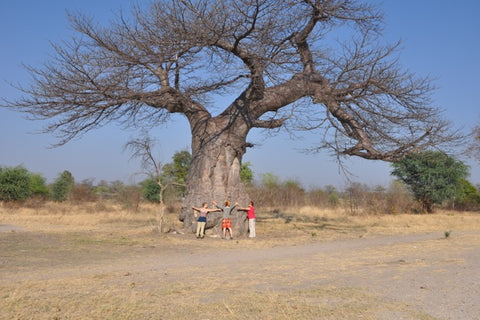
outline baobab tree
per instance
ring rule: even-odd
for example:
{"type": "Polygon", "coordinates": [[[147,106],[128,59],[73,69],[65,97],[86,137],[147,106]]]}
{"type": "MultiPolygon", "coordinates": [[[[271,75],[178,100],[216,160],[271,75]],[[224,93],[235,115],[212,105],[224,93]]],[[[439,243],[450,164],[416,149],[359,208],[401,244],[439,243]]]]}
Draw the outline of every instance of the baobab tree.
{"type": "MultiPolygon", "coordinates": [[[[243,155],[251,144],[246,141],[249,133],[253,128],[304,130],[318,131],[318,149],[329,148],[339,159],[344,156],[356,156],[368,159],[396,161],[412,150],[420,150],[445,143],[455,138],[448,123],[442,119],[440,110],[431,104],[432,81],[402,69],[398,61],[398,44],[385,44],[381,37],[383,18],[379,8],[364,1],[346,0],[223,0],[160,0],[134,6],[128,14],[120,14],[108,25],[96,24],[91,17],[80,14],[69,14],[71,24],[78,36],[54,46],[57,54],[41,67],[29,67],[33,79],[30,86],[22,86],[23,97],[6,105],[39,118],[51,120],[45,131],[58,133],[62,144],[83,133],[113,121],[150,128],[168,122],[170,114],[181,114],[188,120],[192,136],[192,158],[183,208],[180,217],[188,228],[194,222],[190,206],[214,199],[221,202],[227,199],[247,203],[248,197],[239,175],[243,155]]],[[[241,216],[233,226],[243,233],[241,216]]]]}

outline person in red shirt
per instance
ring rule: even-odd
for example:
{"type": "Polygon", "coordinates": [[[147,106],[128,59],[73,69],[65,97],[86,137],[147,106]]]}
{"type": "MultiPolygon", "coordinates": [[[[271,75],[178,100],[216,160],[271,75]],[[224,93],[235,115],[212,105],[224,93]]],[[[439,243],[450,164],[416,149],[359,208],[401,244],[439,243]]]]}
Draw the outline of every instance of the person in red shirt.
{"type": "Polygon", "coordinates": [[[249,223],[249,238],[254,238],[256,237],[255,224],[255,218],[254,202],[250,200],[248,208],[237,208],[237,210],[247,211],[247,215],[249,223]]]}

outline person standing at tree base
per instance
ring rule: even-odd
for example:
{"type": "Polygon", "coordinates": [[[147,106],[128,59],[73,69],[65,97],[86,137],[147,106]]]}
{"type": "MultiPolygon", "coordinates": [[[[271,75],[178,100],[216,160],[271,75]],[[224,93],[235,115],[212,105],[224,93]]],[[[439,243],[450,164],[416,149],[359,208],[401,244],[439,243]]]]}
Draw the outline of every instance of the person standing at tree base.
{"type": "Polygon", "coordinates": [[[208,205],[205,201],[202,205],[202,208],[198,208],[194,207],[191,208],[199,213],[197,214],[195,211],[194,216],[197,217],[198,215],[197,223],[196,235],[197,239],[200,238],[204,239],[205,232],[205,228],[207,220],[207,217],[208,213],[216,211],[221,211],[218,209],[208,209],[208,205]]]}
{"type": "Polygon", "coordinates": [[[254,207],[254,202],[250,200],[249,205],[247,208],[238,208],[237,210],[247,211],[248,222],[249,226],[249,238],[255,238],[256,236],[255,223],[256,219],[254,207]]]}
{"type": "Polygon", "coordinates": [[[226,234],[227,230],[229,231],[230,235],[230,239],[233,239],[233,235],[232,224],[230,216],[233,209],[239,204],[237,203],[236,202],[234,206],[231,206],[231,202],[229,200],[225,201],[225,206],[218,206],[216,202],[214,200],[213,203],[218,209],[222,210],[223,214],[222,226],[223,238],[226,239],[226,234]]]}

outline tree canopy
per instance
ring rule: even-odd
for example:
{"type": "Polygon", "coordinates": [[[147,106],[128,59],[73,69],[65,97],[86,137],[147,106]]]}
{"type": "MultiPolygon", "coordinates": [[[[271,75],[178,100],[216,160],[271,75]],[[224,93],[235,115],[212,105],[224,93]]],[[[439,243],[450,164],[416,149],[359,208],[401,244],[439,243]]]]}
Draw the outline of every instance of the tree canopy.
{"type": "Polygon", "coordinates": [[[463,180],[468,176],[468,167],[462,162],[441,152],[428,151],[430,152],[412,153],[406,156],[400,161],[392,164],[393,168],[392,174],[405,183],[411,190],[416,200],[420,201],[427,212],[433,212],[433,204],[439,204],[443,201],[452,198],[458,194],[458,190],[462,185],[463,180]]]}
{"type": "Polygon", "coordinates": [[[167,120],[170,113],[182,113],[191,121],[217,111],[213,102],[219,95],[230,94],[234,99],[221,113],[244,119],[249,127],[275,128],[289,124],[298,129],[321,130],[319,148],[331,148],[336,154],[360,156],[369,159],[396,160],[410,150],[444,143],[452,137],[438,109],[430,105],[430,93],[433,88],[430,81],[403,70],[397,60],[398,43],[393,45],[384,44],[381,40],[383,17],[378,8],[363,1],[318,1],[228,0],[222,1],[194,0],[163,0],[134,6],[129,14],[120,13],[110,25],[100,25],[84,14],[69,14],[72,26],[78,33],[78,37],[55,45],[56,55],[42,67],[29,67],[33,79],[32,86],[19,88],[26,94],[23,99],[9,104],[36,117],[53,120],[46,129],[61,135],[60,143],[65,143],[78,135],[112,121],[119,121],[126,124],[157,125],[167,120]]]}
{"type": "Polygon", "coordinates": [[[15,167],[0,167],[0,201],[22,201],[33,196],[44,197],[44,198],[48,196],[48,189],[45,183],[45,179],[42,175],[30,172],[22,166],[15,167]]]}
{"type": "Polygon", "coordinates": [[[51,186],[51,198],[55,201],[61,202],[67,200],[68,196],[72,191],[75,184],[75,180],[71,172],[65,169],[55,180],[51,186]]]}

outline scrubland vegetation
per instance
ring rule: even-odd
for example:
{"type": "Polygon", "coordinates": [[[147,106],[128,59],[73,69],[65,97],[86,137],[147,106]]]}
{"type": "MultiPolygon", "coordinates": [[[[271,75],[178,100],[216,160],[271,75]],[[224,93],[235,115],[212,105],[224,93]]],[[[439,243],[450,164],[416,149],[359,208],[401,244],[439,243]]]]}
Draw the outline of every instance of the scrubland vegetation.
{"type": "MultiPolygon", "coordinates": [[[[29,200],[22,203],[0,202],[0,224],[11,229],[0,233],[1,249],[0,319],[193,319],[200,315],[205,319],[213,319],[221,315],[226,319],[319,319],[355,319],[360,315],[366,319],[378,318],[379,312],[394,315],[401,314],[410,319],[435,319],[427,313],[404,302],[387,299],[376,293],[356,286],[351,282],[349,286],[343,286],[338,283],[311,285],[311,281],[326,277],[339,266],[348,266],[352,272],[368,258],[383,257],[400,261],[385,252],[377,252],[329,258],[331,254],[318,252],[324,256],[319,265],[309,258],[308,264],[290,269],[296,262],[292,260],[276,264],[268,259],[269,250],[280,246],[294,250],[303,244],[325,243],[329,241],[372,238],[383,236],[436,233],[439,240],[448,231],[450,245],[443,242],[424,243],[420,246],[425,254],[441,250],[445,254],[443,246],[460,246],[466,248],[476,241],[472,230],[480,229],[480,217],[478,213],[439,210],[433,214],[380,214],[359,206],[352,210],[351,205],[344,205],[342,198],[324,208],[308,205],[257,207],[257,238],[254,242],[243,237],[233,241],[224,241],[209,233],[206,240],[198,241],[192,234],[182,233],[176,204],[169,204],[164,224],[166,233],[159,233],[156,227],[159,205],[143,201],[108,199],[97,194],[94,199],[80,201],[78,194],[70,200],[60,202],[29,200]],[[229,256],[233,254],[238,259],[243,255],[250,256],[265,249],[265,258],[249,269],[249,264],[228,263],[229,256]],[[195,258],[226,255],[208,267],[199,266],[195,258]],[[300,287],[297,281],[307,281],[310,285],[300,287]],[[282,284],[293,287],[282,289],[282,284]],[[208,254],[213,249],[217,254],[208,254]]],[[[414,247],[411,243],[404,246],[397,244],[395,250],[401,257],[414,247]]]]}
{"type": "MultiPolygon", "coordinates": [[[[357,182],[352,182],[342,190],[330,185],[320,188],[313,187],[307,190],[298,182],[291,180],[283,181],[274,174],[266,173],[256,182],[252,181],[247,183],[247,189],[250,194],[255,195],[255,202],[261,207],[271,210],[278,210],[282,208],[311,207],[320,210],[339,210],[354,215],[414,213],[422,213],[422,204],[415,200],[412,194],[406,185],[398,181],[393,180],[389,186],[370,186],[357,182]]],[[[63,202],[68,200],[73,203],[96,203],[99,207],[106,200],[126,209],[138,210],[141,202],[158,203],[158,187],[155,182],[148,179],[137,185],[126,185],[120,181],[109,182],[101,181],[95,185],[91,179],[76,183],[67,170],[63,172],[56,181],[46,186],[45,181],[39,174],[30,173],[22,167],[10,169],[15,174],[26,176],[18,180],[13,188],[3,188],[0,180],[0,200],[30,207],[38,206],[47,201],[63,202]]],[[[480,194],[477,188],[464,179],[456,195],[436,207],[440,209],[466,211],[480,211],[480,194]]],[[[164,195],[164,201],[170,212],[179,208],[182,195],[182,188],[176,186],[167,189],[164,195]]]]}
{"type": "MultiPolygon", "coordinates": [[[[257,182],[246,165],[241,172],[249,193],[255,196],[257,216],[257,239],[253,241],[240,236],[234,241],[223,241],[211,230],[207,230],[207,239],[199,241],[179,222],[183,184],[168,184],[177,178],[172,167],[164,166],[163,176],[147,179],[136,185],[126,185],[120,181],[95,183],[91,180],[77,182],[68,171],[63,171],[53,183],[47,184],[41,175],[31,173],[23,167],[0,168],[0,271],[3,281],[0,285],[0,319],[188,319],[197,318],[214,319],[221,315],[227,319],[319,319],[357,319],[360,315],[366,319],[386,318],[385,314],[411,319],[434,319],[429,314],[407,302],[395,301],[351,283],[351,278],[370,258],[369,267],[382,268],[376,257],[388,256],[394,262],[389,268],[395,267],[412,249],[417,256],[417,246],[422,248],[420,260],[439,251],[443,257],[446,249],[456,253],[477,245],[480,222],[478,190],[464,179],[454,196],[436,206],[435,214],[424,214],[422,204],[402,181],[394,181],[388,186],[368,186],[354,181],[341,190],[331,186],[306,189],[294,180],[283,180],[270,173],[262,175],[257,182]],[[393,257],[390,246],[376,250],[366,247],[367,252],[349,252],[336,258],[322,252],[321,262],[314,263],[311,256],[301,256],[278,264],[266,258],[256,262],[261,268],[249,262],[250,256],[256,252],[265,258],[271,249],[279,247],[294,252],[301,246],[343,241],[383,237],[433,234],[445,241],[419,244],[395,244],[399,256],[393,257]],[[322,280],[326,273],[336,273],[339,265],[349,267],[349,286],[340,285],[343,274],[332,284],[326,285],[322,280]],[[199,257],[219,260],[198,265],[196,261],[199,257]],[[235,261],[222,260],[234,253],[235,261]],[[297,285],[315,280],[315,285],[297,285]],[[161,203],[159,190],[164,190],[161,203]],[[283,282],[289,289],[280,289],[283,282]]],[[[406,263],[400,263],[399,267],[406,268],[406,263]]]]}

